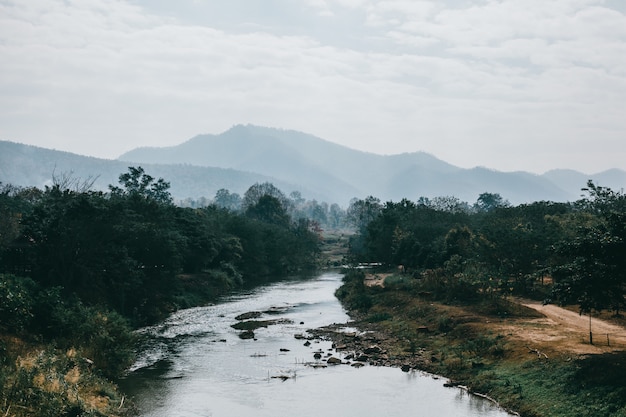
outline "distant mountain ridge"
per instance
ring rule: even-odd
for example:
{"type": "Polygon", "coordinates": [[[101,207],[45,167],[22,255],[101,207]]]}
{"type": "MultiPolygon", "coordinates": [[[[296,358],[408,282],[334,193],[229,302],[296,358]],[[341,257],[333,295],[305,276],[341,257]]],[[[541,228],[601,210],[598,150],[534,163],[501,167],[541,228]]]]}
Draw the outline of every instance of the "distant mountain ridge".
{"type": "Polygon", "coordinates": [[[301,132],[248,125],[238,125],[218,135],[199,135],[177,146],[158,148],[137,148],[122,155],[116,160],[100,159],[0,140],[0,182],[18,185],[42,187],[51,183],[52,175],[72,172],[75,177],[83,178],[96,177],[95,188],[105,190],[109,184],[117,184],[118,176],[130,166],[142,166],[152,177],[161,177],[170,182],[172,195],[178,200],[205,197],[211,199],[219,188],[224,188],[242,194],[255,182],[271,182],[286,193],[299,190],[305,198],[338,203],[345,207],[352,197],[363,198],[371,194],[385,201],[398,201],[404,198],[414,201],[421,197],[453,196],[473,204],[482,192],[497,193],[514,204],[543,200],[558,201],[573,201],[578,199],[588,179],[593,179],[597,184],[619,190],[626,188],[626,171],[612,169],[598,174],[588,175],[572,170],[555,170],[539,175],[523,172],[501,172],[480,167],[469,169],[454,166],[424,152],[419,152],[385,156],[354,150],[301,132]]]}
{"type": "Polygon", "coordinates": [[[148,174],[156,178],[162,178],[171,183],[171,195],[179,201],[191,197],[195,199],[202,197],[212,198],[218,189],[223,188],[242,194],[254,183],[272,182],[278,187],[284,189],[295,189],[295,184],[259,174],[228,169],[177,164],[168,165],[143,163],[133,164],[121,161],[95,158],[6,141],[0,141],[0,182],[20,186],[35,186],[41,188],[52,183],[52,177],[68,174],[83,180],[90,178],[95,179],[94,190],[108,190],[108,184],[118,185],[119,174],[127,172],[129,166],[142,166],[148,174]]]}
{"type": "Polygon", "coordinates": [[[330,195],[332,200],[345,203],[351,197],[378,196],[382,201],[391,200],[398,201],[403,198],[414,200],[422,196],[429,197],[453,195],[465,201],[474,202],[482,192],[497,192],[514,204],[543,200],[569,201],[578,199],[588,179],[593,179],[601,185],[619,189],[626,187],[626,172],[616,169],[592,175],[587,175],[576,171],[556,170],[540,175],[523,172],[501,172],[480,167],[467,169],[454,166],[423,152],[408,153],[385,156],[354,150],[301,132],[248,125],[238,125],[221,134],[199,135],[179,145],[165,148],[138,148],[119,156],[120,160],[166,164],[173,163],[188,163],[201,166],[210,166],[251,171],[300,184],[311,190],[330,195]]]}

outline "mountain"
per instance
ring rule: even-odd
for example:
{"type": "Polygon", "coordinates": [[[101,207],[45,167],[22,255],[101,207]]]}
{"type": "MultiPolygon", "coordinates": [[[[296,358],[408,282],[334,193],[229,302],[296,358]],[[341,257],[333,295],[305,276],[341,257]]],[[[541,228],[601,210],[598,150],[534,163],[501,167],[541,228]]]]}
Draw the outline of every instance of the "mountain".
{"type": "Polygon", "coordinates": [[[305,198],[338,203],[345,207],[352,197],[362,198],[372,195],[384,201],[406,198],[414,201],[421,197],[453,196],[472,204],[482,192],[497,193],[514,204],[543,200],[558,201],[572,201],[578,199],[588,179],[592,179],[599,185],[621,191],[626,185],[626,172],[615,169],[592,175],[568,170],[556,170],[540,175],[523,172],[502,172],[480,167],[466,169],[454,166],[424,152],[408,153],[384,156],[355,150],[300,132],[247,125],[238,125],[218,135],[199,135],[177,146],[158,148],[137,148],[120,156],[117,160],[106,160],[9,142],[0,141],[0,182],[18,185],[42,187],[52,182],[52,175],[72,173],[77,178],[96,178],[94,188],[106,190],[109,184],[117,184],[119,175],[127,171],[128,166],[142,166],[152,177],[163,178],[171,183],[171,192],[175,199],[213,197],[218,189],[224,188],[242,195],[253,183],[270,181],[288,195],[292,191],[300,191],[305,198]]]}
{"type": "MultiPolygon", "coordinates": [[[[0,140],[0,182],[21,186],[35,186],[41,188],[52,183],[54,175],[59,176],[71,174],[73,178],[85,180],[95,179],[93,188],[97,190],[107,190],[109,184],[118,185],[118,178],[120,174],[127,172],[129,166],[138,166],[121,161],[101,159],[0,140]]],[[[200,167],[187,164],[160,164],[142,163],[141,165],[148,174],[156,178],[162,178],[170,182],[172,196],[177,200],[182,200],[188,197],[197,198],[203,197],[212,198],[218,189],[225,188],[242,195],[254,183],[271,182],[282,190],[296,190],[298,186],[289,182],[256,173],[212,167],[200,167]]],[[[303,193],[309,191],[302,189],[303,193]]],[[[314,196],[320,198],[325,196],[314,196]]]]}
{"type": "Polygon", "coordinates": [[[238,125],[221,134],[199,135],[177,146],[158,148],[138,148],[121,155],[118,159],[138,163],[185,163],[201,166],[210,166],[251,171],[298,184],[318,193],[330,195],[332,200],[345,204],[350,198],[374,195],[384,201],[406,198],[414,200],[422,196],[429,197],[453,195],[472,204],[482,192],[498,193],[513,204],[542,200],[569,201],[579,198],[581,188],[585,186],[588,179],[593,177],[600,184],[619,189],[626,185],[626,172],[617,170],[590,176],[574,171],[552,171],[543,175],[537,175],[525,172],[501,172],[484,168],[463,169],[444,162],[429,154],[421,152],[385,156],[353,150],[301,132],[248,125],[238,125]]]}
{"type": "Polygon", "coordinates": [[[598,185],[608,187],[616,191],[623,191],[626,186],[626,171],[616,169],[612,169],[592,175],[586,175],[577,171],[560,169],[561,170],[552,170],[541,175],[562,189],[575,191],[578,198],[583,194],[581,188],[585,187],[589,179],[593,180],[598,185]]]}

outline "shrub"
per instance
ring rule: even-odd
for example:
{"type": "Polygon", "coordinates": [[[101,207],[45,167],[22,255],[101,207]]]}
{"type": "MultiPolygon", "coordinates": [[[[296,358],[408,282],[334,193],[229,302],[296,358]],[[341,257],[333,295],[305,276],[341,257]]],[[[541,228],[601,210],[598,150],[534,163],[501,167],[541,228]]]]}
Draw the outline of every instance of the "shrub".
{"type": "Polygon", "coordinates": [[[0,323],[9,331],[19,333],[25,330],[29,325],[33,317],[33,295],[36,285],[31,279],[10,275],[0,274],[0,323]]]}
{"type": "Polygon", "coordinates": [[[88,307],[77,301],[72,305],[53,311],[53,319],[55,326],[58,330],[57,343],[66,348],[75,347],[81,349],[86,356],[93,361],[95,366],[99,369],[108,377],[114,378],[120,375],[132,362],[134,358],[134,351],[135,337],[127,320],[119,314],[113,311],[102,311],[94,307],[88,307]]]}
{"type": "Polygon", "coordinates": [[[453,319],[446,315],[444,315],[439,317],[437,325],[438,330],[445,333],[451,331],[454,327],[455,324],[453,319]]]}
{"type": "Polygon", "coordinates": [[[343,281],[344,283],[335,293],[336,297],[349,309],[358,310],[368,310],[373,304],[371,297],[366,288],[363,282],[365,275],[360,271],[352,270],[345,274],[343,281]]]}

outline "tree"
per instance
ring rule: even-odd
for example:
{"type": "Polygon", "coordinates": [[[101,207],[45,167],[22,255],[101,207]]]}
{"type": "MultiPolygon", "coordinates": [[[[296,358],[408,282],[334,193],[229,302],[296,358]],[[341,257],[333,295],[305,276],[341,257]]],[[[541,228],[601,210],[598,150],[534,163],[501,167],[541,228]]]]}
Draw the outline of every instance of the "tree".
{"type": "Polygon", "coordinates": [[[242,204],[242,200],[239,194],[235,193],[230,193],[229,190],[221,188],[217,191],[215,196],[213,202],[216,206],[222,208],[232,211],[237,211],[241,209],[242,204]]]}
{"type": "Polygon", "coordinates": [[[453,213],[468,213],[470,209],[469,205],[458,198],[453,196],[444,196],[440,197],[435,197],[429,200],[420,200],[422,205],[423,204],[435,210],[453,213]]]}
{"type": "Polygon", "coordinates": [[[474,237],[472,232],[468,226],[456,226],[449,230],[445,237],[445,246],[448,258],[456,255],[465,258],[473,254],[473,241],[474,237]]]}
{"type": "Polygon", "coordinates": [[[276,197],[267,194],[260,197],[256,204],[249,206],[246,211],[247,216],[267,223],[279,226],[288,227],[289,225],[290,219],[284,207],[276,197]]]}
{"type": "Polygon", "coordinates": [[[488,212],[501,207],[506,207],[510,206],[510,203],[502,198],[500,194],[496,193],[491,193],[485,192],[480,194],[474,206],[475,210],[479,212],[488,212]]]}
{"type": "Polygon", "coordinates": [[[292,191],[289,195],[289,197],[293,205],[297,208],[298,208],[304,204],[306,200],[302,196],[301,192],[297,191],[292,191]]]}
{"type": "Polygon", "coordinates": [[[626,214],[626,195],[612,191],[608,188],[597,186],[590,181],[584,190],[590,194],[578,204],[587,212],[596,217],[597,221],[587,221],[583,226],[579,227],[575,238],[563,241],[559,248],[560,253],[566,261],[556,267],[553,274],[556,281],[552,293],[554,299],[563,304],[574,302],[578,303],[582,313],[610,308],[618,314],[626,305],[624,294],[626,282],[626,214]]]}
{"type": "Polygon", "coordinates": [[[170,184],[161,178],[155,181],[153,177],[145,173],[143,167],[129,167],[129,172],[119,175],[119,183],[124,187],[122,188],[112,185],[108,185],[112,195],[117,196],[125,195],[134,197],[138,197],[154,201],[163,204],[171,204],[173,200],[169,192],[170,184]]]}
{"type": "Polygon", "coordinates": [[[381,203],[379,199],[372,196],[368,196],[363,200],[354,198],[350,202],[347,212],[347,219],[358,231],[365,231],[368,224],[378,216],[382,209],[381,203]]]}
{"type": "Polygon", "coordinates": [[[281,190],[280,190],[271,183],[267,182],[260,184],[256,183],[249,188],[244,194],[242,202],[242,208],[244,212],[248,210],[249,207],[256,205],[263,196],[268,195],[278,200],[285,210],[289,211],[290,203],[288,199],[281,190]]]}
{"type": "Polygon", "coordinates": [[[332,203],[329,209],[328,221],[329,225],[332,229],[336,229],[344,226],[345,222],[346,214],[344,210],[336,203],[332,203]]]}

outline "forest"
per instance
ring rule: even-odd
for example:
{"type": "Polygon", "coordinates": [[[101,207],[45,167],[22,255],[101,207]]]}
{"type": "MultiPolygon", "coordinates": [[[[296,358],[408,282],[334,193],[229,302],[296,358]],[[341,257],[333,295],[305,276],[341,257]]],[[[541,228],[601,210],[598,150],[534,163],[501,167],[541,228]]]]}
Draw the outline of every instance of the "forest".
{"type": "Polygon", "coordinates": [[[442,299],[466,301],[480,297],[519,295],[542,297],[548,302],[577,305],[583,313],[608,309],[619,315],[626,305],[626,194],[589,182],[582,190],[585,194],[578,201],[567,203],[544,201],[512,206],[498,194],[483,193],[472,206],[453,197],[382,203],[374,197],[353,201],[348,210],[348,217],[359,231],[351,240],[352,262],[374,262],[389,266],[401,265],[403,271],[417,278],[423,278],[423,289],[442,299]]]}
{"type": "Polygon", "coordinates": [[[67,369],[59,370],[60,364],[82,375],[96,374],[108,378],[117,378],[132,362],[136,328],[159,320],[177,309],[203,304],[230,290],[246,285],[252,285],[316,268],[319,249],[319,227],[302,217],[292,218],[287,208],[288,201],[279,189],[268,183],[251,185],[237,211],[215,205],[198,208],[174,206],[167,180],[154,178],[139,167],[132,167],[120,176],[118,185],[109,185],[109,192],[91,191],[91,181],[66,175],[57,176],[53,185],[44,189],[15,187],[9,184],[0,186],[0,404],[4,409],[25,410],[23,415],[88,415],[84,402],[61,395],[42,381],[37,384],[37,375],[57,375],[54,386],[70,390],[67,369]],[[46,353],[36,359],[36,365],[19,365],[31,345],[40,345],[46,353]]]}

